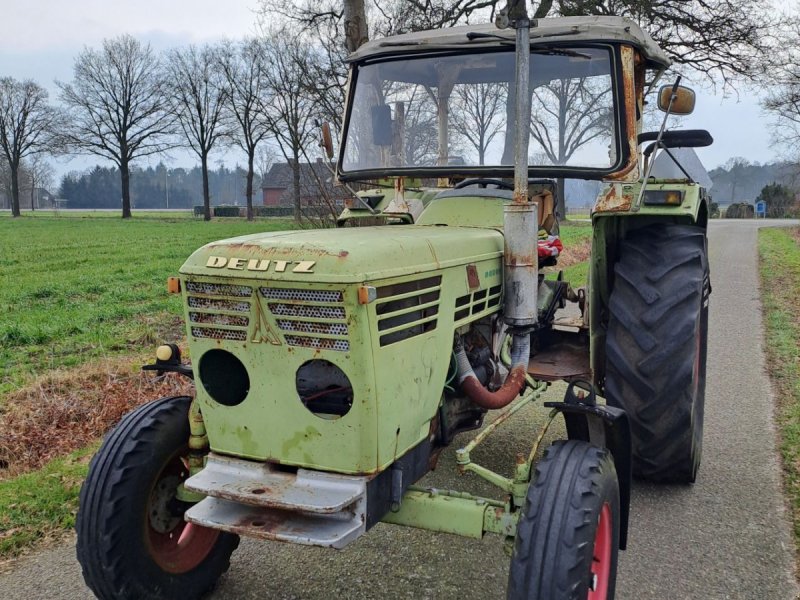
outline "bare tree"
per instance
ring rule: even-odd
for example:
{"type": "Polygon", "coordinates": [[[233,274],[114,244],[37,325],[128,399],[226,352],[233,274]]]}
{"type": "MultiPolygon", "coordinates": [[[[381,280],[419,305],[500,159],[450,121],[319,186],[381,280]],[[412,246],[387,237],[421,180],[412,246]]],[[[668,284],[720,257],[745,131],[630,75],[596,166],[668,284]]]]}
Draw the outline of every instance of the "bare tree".
{"type": "Polygon", "coordinates": [[[676,65],[685,67],[714,85],[720,79],[728,88],[740,80],[751,80],[762,75],[770,62],[778,57],[776,37],[791,22],[769,3],[758,0],[682,0],[664,1],[642,0],[558,0],[549,12],[551,16],[611,15],[628,17],[642,25],[676,65]]]}
{"type": "Polygon", "coordinates": [[[67,143],[79,151],[103,157],[113,161],[120,169],[122,194],[122,218],[131,218],[130,185],[130,163],[136,159],[162,152],[169,147],[168,136],[174,129],[173,118],[164,101],[166,94],[164,77],[159,60],[149,45],[144,45],[129,34],[104,40],[101,49],[84,48],[75,61],[73,82],[69,83],[56,82],[61,91],[61,100],[69,109],[73,124],[66,132],[67,143]]]}
{"type": "Polygon", "coordinates": [[[265,75],[267,71],[264,42],[253,37],[237,43],[228,41],[221,44],[217,51],[217,59],[228,89],[227,108],[238,132],[232,135],[234,141],[247,155],[246,197],[247,201],[247,220],[253,220],[253,185],[255,156],[258,146],[270,133],[269,123],[263,109],[270,105],[269,88],[265,75]]]}
{"type": "MultiPolygon", "coordinates": [[[[530,130],[531,135],[550,164],[562,166],[567,164],[575,153],[601,136],[606,136],[610,142],[612,137],[611,92],[610,81],[604,79],[596,83],[584,78],[554,80],[549,83],[536,88],[533,92],[530,130]]],[[[557,211],[560,216],[566,217],[565,183],[563,178],[558,178],[557,211]]]]}
{"type": "Polygon", "coordinates": [[[211,217],[208,168],[208,157],[215,144],[226,135],[223,114],[228,97],[228,85],[219,66],[214,50],[209,45],[200,48],[193,45],[183,48],[173,49],[168,55],[167,69],[171,108],[176,116],[187,143],[200,159],[201,164],[204,212],[204,220],[209,221],[211,217]]]}
{"type": "Polygon", "coordinates": [[[39,194],[42,188],[51,186],[53,182],[54,172],[51,166],[44,158],[42,154],[36,154],[28,163],[29,188],[30,194],[31,211],[35,210],[39,200],[39,194]]]}
{"type": "Polygon", "coordinates": [[[504,124],[497,119],[504,113],[507,91],[506,86],[493,83],[480,83],[480,84],[456,86],[454,90],[454,102],[451,108],[451,127],[463,137],[470,145],[474,147],[478,155],[478,164],[484,165],[486,152],[493,139],[504,129],[504,124]]]}
{"type": "Polygon", "coordinates": [[[313,95],[308,92],[316,83],[313,79],[309,80],[308,74],[313,71],[313,64],[317,58],[317,52],[309,45],[300,43],[287,32],[272,34],[265,46],[269,59],[263,62],[265,80],[270,88],[270,102],[263,109],[268,121],[270,130],[276,139],[281,152],[292,168],[293,180],[292,184],[295,220],[299,221],[302,217],[301,194],[301,179],[302,169],[300,161],[305,148],[314,138],[315,129],[314,125],[318,114],[313,95]]]}
{"type": "Polygon", "coordinates": [[[12,214],[15,218],[20,216],[20,170],[23,160],[27,157],[53,150],[54,133],[60,121],[59,113],[48,102],[48,92],[32,80],[18,81],[12,78],[0,78],[0,154],[8,165],[10,184],[10,195],[12,214]]]}

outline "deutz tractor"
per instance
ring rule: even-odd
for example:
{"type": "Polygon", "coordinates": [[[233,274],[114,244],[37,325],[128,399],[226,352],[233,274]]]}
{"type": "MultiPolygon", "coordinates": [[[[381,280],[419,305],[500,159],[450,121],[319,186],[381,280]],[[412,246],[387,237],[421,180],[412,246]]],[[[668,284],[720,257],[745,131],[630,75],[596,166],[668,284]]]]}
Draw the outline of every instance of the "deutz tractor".
{"type": "MultiPolygon", "coordinates": [[[[478,538],[490,532],[504,537],[511,560],[506,596],[513,599],[613,599],[619,550],[626,547],[631,479],[691,483],[697,475],[701,454],[709,281],[706,191],[690,176],[657,180],[651,167],[657,155],[678,160],[671,148],[711,144],[707,131],[666,130],[667,116],[691,112],[695,93],[677,83],[655,87],[671,61],[635,22],[613,17],[562,18],[530,21],[519,1],[491,24],[412,33],[368,42],[349,57],[350,75],[336,173],[342,185],[360,185],[341,220],[346,225],[377,216],[384,224],[249,235],[207,244],[189,257],[168,287],[182,296],[191,364],[183,363],[177,345],[162,345],[150,370],[179,373],[197,382],[194,396],[161,398],[132,411],[108,434],[94,459],[80,497],[77,552],[87,584],[99,598],[195,598],[209,591],[227,568],[240,536],[341,549],[383,522],[478,538]],[[568,383],[564,400],[544,402],[549,418],[565,419],[566,438],[540,450],[545,431],[531,431],[528,456],[510,458],[510,476],[474,462],[470,453],[498,427],[560,379],[568,383]],[[564,191],[560,179],[597,181],[588,287],[575,289],[552,271],[560,250],[554,194],[564,191]],[[500,490],[495,498],[425,487],[420,480],[455,439],[458,470],[483,478],[500,490]],[[641,132],[647,95],[666,113],[660,131],[641,132]],[[481,430],[470,442],[458,433],[481,430]]],[[[322,145],[332,152],[329,132],[322,145]]]]}

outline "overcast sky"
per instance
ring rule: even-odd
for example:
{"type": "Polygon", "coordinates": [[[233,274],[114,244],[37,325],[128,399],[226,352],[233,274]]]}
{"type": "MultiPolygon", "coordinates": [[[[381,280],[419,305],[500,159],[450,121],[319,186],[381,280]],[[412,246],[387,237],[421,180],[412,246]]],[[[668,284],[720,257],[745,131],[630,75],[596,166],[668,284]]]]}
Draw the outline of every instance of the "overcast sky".
{"type": "MultiPolygon", "coordinates": [[[[158,50],[190,43],[200,43],[255,33],[257,0],[0,0],[2,19],[0,38],[0,76],[35,79],[50,90],[52,97],[56,96],[54,80],[71,80],[73,57],[85,46],[98,46],[103,38],[129,33],[149,43],[158,50]]],[[[718,166],[734,156],[743,156],[752,161],[766,162],[780,158],[780,150],[771,143],[768,117],[763,114],[755,91],[740,88],[738,97],[698,87],[697,112],[683,120],[683,128],[707,128],[716,140],[713,146],[697,151],[708,169],[718,166]]],[[[55,166],[58,174],[100,162],[99,158],[92,157],[70,161],[62,159],[55,166]]],[[[182,152],[165,161],[170,166],[191,166],[196,162],[182,152]]],[[[222,159],[230,166],[243,159],[232,153],[227,156],[217,155],[212,162],[222,159]]]]}

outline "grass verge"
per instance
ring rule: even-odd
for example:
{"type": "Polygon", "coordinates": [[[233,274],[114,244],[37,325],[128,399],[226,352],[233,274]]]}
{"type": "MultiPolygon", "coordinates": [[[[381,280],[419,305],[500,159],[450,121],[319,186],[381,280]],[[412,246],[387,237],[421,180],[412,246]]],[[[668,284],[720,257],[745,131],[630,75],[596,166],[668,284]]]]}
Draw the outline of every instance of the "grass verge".
{"type": "Polygon", "coordinates": [[[98,445],[95,444],[52,461],[40,470],[0,482],[0,567],[3,560],[17,556],[33,543],[40,543],[48,539],[60,539],[65,530],[71,529],[74,525],[80,487],[87,473],[89,460],[98,445]]]}
{"type": "Polygon", "coordinates": [[[765,345],[770,376],[776,389],[777,405],[776,415],[780,438],[780,448],[783,462],[784,480],[793,520],[796,548],[800,556],[800,305],[796,302],[800,292],[800,228],[765,229],[759,230],[759,248],[765,327],[765,345]]]}

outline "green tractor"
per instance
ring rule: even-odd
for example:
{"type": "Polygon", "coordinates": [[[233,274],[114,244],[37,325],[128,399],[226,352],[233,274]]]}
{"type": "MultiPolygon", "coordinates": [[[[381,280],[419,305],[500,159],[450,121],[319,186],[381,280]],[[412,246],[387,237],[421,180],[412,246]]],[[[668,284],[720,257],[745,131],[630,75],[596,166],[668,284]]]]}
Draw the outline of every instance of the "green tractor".
{"type": "Polygon", "coordinates": [[[156,399],[127,415],[102,443],[80,495],[77,553],[87,584],[99,598],[197,598],[215,586],[242,536],[341,549],[382,522],[480,538],[488,532],[504,536],[511,559],[508,599],[613,599],[618,553],[627,543],[631,477],[667,482],[694,482],[701,456],[709,281],[706,237],[708,194],[690,175],[661,181],[650,174],[655,153],[712,143],[704,130],[641,132],[646,94],[652,91],[665,115],[691,113],[695,94],[677,83],[655,89],[670,60],[634,22],[612,17],[564,18],[530,22],[518,3],[493,24],[407,34],[369,42],[350,57],[350,82],[337,170],[340,182],[374,182],[351,202],[342,223],[380,215],[385,225],[256,234],[207,244],[189,257],[170,286],[182,295],[192,365],[183,364],[177,346],[159,347],[153,370],[179,373],[197,382],[195,396],[156,399]],[[604,181],[595,205],[589,287],[575,290],[559,278],[544,278],[540,269],[557,261],[553,192],[561,178],[604,181]],[[473,461],[471,451],[505,421],[559,380],[569,382],[564,400],[547,402],[549,421],[563,415],[568,437],[540,451],[544,431],[532,435],[529,455],[511,461],[513,474],[505,476],[473,461]],[[501,500],[418,485],[459,433],[484,428],[455,453],[458,467],[497,486],[501,500]],[[490,120],[458,128],[474,99],[496,106],[490,120]],[[549,139],[573,151],[553,157],[544,143],[549,139]],[[486,413],[504,410],[485,425],[486,413]]]}

